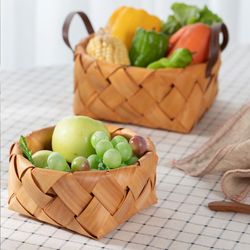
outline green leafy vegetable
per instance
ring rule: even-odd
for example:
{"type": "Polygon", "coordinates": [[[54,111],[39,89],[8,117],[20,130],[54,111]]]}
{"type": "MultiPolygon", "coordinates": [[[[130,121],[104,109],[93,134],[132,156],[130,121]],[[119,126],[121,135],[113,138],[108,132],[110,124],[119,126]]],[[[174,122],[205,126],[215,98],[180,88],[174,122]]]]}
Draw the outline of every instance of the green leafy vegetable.
{"type": "Polygon", "coordinates": [[[214,25],[213,24],[222,22],[222,19],[217,15],[210,10],[209,10],[207,6],[205,6],[200,12],[200,17],[199,21],[206,24],[210,25],[214,25]]]}
{"type": "Polygon", "coordinates": [[[29,150],[26,139],[25,137],[21,135],[19,141],[19,145],[21,149],[24,156],[33,164],[34,164],[34,161],[32,157],[32,152],[29,150]]]}
{"type": "Polygon", "coordinates": [[[206,6],[202,9],[192,5],[188,5],[184,3],[175,3],[170,7],[173,11],[173,15],[170,15],[167,20],[162,26],[161,31],[167,35],[170,36],[183,26],[199,22],[204,23],[208,25],[212,25],[216,23],[220,23],[224,21],[220,17],[214,13],[206,6]]]}
{"type": "Polygon", "coordinates": [[[174,13],[174,16],[181,26],[194,23],[198,21],[200,16],[200,12],[199,8],[195,6],[189,5],[182,3],[174,3],[171,7],[174,13]]]}
{"type": "Polygon", "coordinates": [[[181,28],[181,27],[180,23],[176,20],[175,16],[171,15],[170,15],[167,20],[166,23],[163,24],[161,30],[162,28],[162,32],[169,36],[177,31],[177,30],[181,28]]]}

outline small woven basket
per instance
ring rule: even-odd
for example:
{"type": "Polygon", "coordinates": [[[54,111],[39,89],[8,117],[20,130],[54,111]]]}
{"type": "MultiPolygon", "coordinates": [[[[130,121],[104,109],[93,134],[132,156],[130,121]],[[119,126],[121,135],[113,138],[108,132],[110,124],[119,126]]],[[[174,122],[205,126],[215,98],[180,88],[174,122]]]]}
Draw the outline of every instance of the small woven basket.
{"type": "MultiPolygon", "coordinates": [[[[34,167],[22,154],[18,143],[13,144],[10,150],[9,179],[9,198],[8,203],[10,209],[30,217],[61,227],[71,230],[83,235],[93,238],[101,238],[139,211],[157,202],[155,189],[157,157],[154,146],[151,141],[147,139],[148,147],[148,151],[144,156],[140,158],[138,164],[107,171],[79,171],[71,173],[34,167]]],[[[44,149],[51,149],[51,139],[54,127],[50,127],[31,133],[27,138],[28,145],[33,152],[44,149]]],[[[120,130],[110,125],[109,130],[112,136],[119,135],[119,134],[129,138],[135,134],[132,131],[120,128],[120,130]]]]}
{"type": "Polygon", "coordinates": [[[63,28],[63,38],[67,46],[72,49],[74,56],[75,65],[74,70],[74,100],[73,109],[75,114],[80,115],[87,115],[99,119],[112,121],[116,122],[127,123],[185,133],[189,132],[201,117],[210,107],[214,101],[218,91],[218,76],[220,65],[220,53],[226,46],[228,42],[228,32],[225,24],[219,24],[212,26],[209,53],[209,58],[207,62],[189,66],[183,69],[166,69],[152,70],[144,68],[113,64],[98,60],[88,55],[85,49],[89,40],[93,35],[94,31],[88,17],[82,12],[71,12],[66,19],[63,28]],[[73,50],[69,42],[68,35],[70,24],[75,14],[79,15],[84,23],[90,36],[80,42],[73,50]],[[223,37],[223,42],[219,46],[219,35],[222,31],[223,37]]]}

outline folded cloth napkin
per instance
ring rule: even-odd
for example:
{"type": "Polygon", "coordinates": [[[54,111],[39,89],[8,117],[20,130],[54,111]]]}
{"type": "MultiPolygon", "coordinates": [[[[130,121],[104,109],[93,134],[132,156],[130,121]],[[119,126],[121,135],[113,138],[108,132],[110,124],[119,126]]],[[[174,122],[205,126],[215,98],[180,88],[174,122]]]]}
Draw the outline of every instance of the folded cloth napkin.
{"type": "Polygon", "coordinates": [[[173,163],[175,167],[180,169],[192,176],[202,176],[208,173],[222,172],[224,174],[221,180],[221,187],[226,197],[234,201],[249,205],[249,212],[250,210],[250,102],[244,106],[231,118],[195,153],[183,159],[173,163]]]}

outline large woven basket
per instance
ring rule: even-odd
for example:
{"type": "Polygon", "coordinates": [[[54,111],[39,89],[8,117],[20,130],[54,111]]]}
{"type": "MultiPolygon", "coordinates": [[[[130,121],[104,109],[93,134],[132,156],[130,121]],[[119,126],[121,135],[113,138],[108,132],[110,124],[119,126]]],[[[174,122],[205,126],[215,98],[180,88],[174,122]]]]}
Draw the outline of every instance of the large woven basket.
{"type": "Polygon", "coordinates": [[[91,35],[77,45],[74,51],[74,59],[75,63],[74,72],[74,100],[73,109],[75,114],[87,115],[95,118],[117,122],[128,123],[150,127],[185,133],[189,132],[201,117],[211,106],[214,101],[218,91],[218,76],[220,65],[220,51],[226,47],[228,40],[228,33],[225,24],[220,24],[212,26],[211,38],[209,52],[209,59],[207,62],[189,66],[183,69],[166,69],[152,70],[144,68],[113,64],[98,60],[88,55],[85,49],[89,39],[93,36],[94,31],[88,17],[83,12],[73,12],[68,15],[65,21],[63,28],[63,37],[66,44],[72,49],[68,37],[68,33],[71,21],[75,14],[79,15],[85,24],[87,30],[91,35]],[[223,42],[219,46],[219,33],[223,33],[223,42]]]}
{"type": "MultiPolygon", "coordinates": [[[[154,146],[151,141],[147,139],[148,147],[148,151],[144,156],[140,158],[138,164],[109,171],[79,171],[71,173],[34,167],[21,153],[18,143],[13,144],[10,151],[9,178],[9,208],[24,215],[58,226],[69,229],[92,238],[101,238],[139,211],[157,202],[155,189],[157,157],[154,146]]],[[[51,149],[51,139],[54,127],[51,127],[34,132],[27,136],[28,145],[33,152],[43,149],[51,149]]],[[[119,134],[129,138],[135,134],[131,131],[126,129],[118,129],[113,127],[109,127],[112,136],[119,134]]]]}

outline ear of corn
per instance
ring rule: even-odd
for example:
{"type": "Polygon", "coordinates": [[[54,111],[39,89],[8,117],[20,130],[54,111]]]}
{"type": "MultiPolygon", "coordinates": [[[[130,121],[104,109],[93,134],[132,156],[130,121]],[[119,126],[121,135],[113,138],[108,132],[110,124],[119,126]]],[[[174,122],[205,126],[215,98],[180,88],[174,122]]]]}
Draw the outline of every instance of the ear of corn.
{"type": "Polygon", "coordinates": [[[95,35],[88,43],[86,50],[89,55],[95,57],[96,59],[105,61],[110,63],[126,65],[130,65],[129,57],[128,55],[128,51],[125,45],[117,38],[103,32],[100,32],[95,35]]]}

